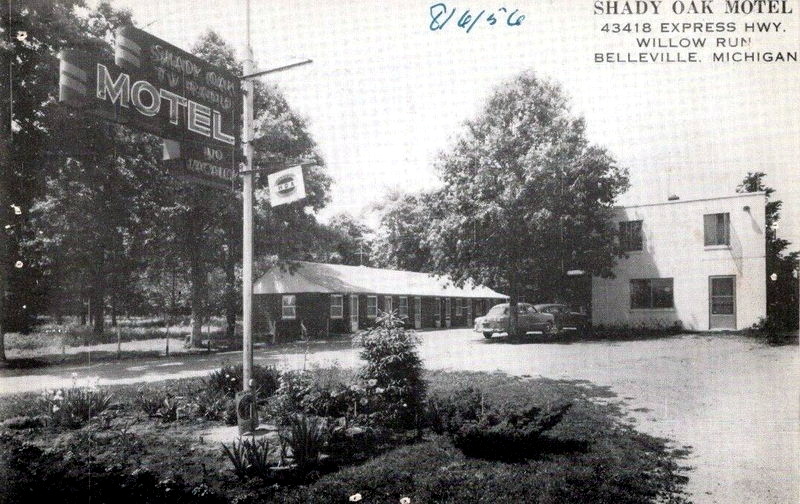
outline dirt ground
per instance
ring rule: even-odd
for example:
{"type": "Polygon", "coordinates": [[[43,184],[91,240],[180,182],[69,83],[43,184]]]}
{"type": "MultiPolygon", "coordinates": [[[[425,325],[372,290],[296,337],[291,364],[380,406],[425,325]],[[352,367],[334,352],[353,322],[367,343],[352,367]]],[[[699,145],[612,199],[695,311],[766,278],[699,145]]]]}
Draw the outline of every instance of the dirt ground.
{"type": "MultiPolygon", "coordinates": [[[[511,345],[504,337],[487,340],[465,328],[422,333],[422,354],[427,368],[486,371],[500,370],[511,374],[586,380],[609,387],[627,406],[640,431],[674,440],[676,447],[691,446],[688,462],[692,467],[688,489],[695,503],[800,503],[800,355],[796,346],[770,347],[737,335],[683,335],[669,338],[619,342],[533,342],[511,345]]],[[[224,362],[240,361],[240,351],[221,354],[175,356],[171,358],[103,362],[85,366],[62,366],[39,369],[0,370],[0,394],[67,385],[73,372],[80,377],[99,376],[101,384],[128,383],[204,375],[224,362]]],[[[359,365],[357,351],[346,341],[325,344],[303,345],[256,351],[256,362],[291,369],[313,364],[327,365],[335,362],[344,367],[359,365]]]]}

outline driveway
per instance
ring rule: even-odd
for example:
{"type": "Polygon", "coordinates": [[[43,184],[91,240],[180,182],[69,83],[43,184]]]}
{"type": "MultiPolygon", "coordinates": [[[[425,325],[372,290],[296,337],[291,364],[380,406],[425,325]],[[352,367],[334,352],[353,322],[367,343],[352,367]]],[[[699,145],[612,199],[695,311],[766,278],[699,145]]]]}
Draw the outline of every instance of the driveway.
{"type": "MultiPolygon", "coordinates": [[[[695,503],[795,503],[800,501],[800,357],[796,347],[767,347],[735,335],[688,335],[652,340],[615,342],[545,343],[510,344],[503,338],[488,340],[464,328],[422,333],[422,355],[427,368],[487,371],[501,370],[511,374],[586,380],[609,386],[627,406],[640,431],[674,440],[676,447],[691,446],[691,455],[686,463],[693,467],[688,488],[695,503]]],[[[0,394],[64,385],[73,372],[81,376],[100,376],[100,384],[129,383],[204,375],[224,362],[239,362],[241,352],[120,362],[104,362],[86,366],[0,371],[0,394]]],[[[256,351],[255,362],[296,369],[310,363],[358,366],[358,352],[345,342],[333,344],[311,346],[306,354],[303,346],[256,351]]]]}

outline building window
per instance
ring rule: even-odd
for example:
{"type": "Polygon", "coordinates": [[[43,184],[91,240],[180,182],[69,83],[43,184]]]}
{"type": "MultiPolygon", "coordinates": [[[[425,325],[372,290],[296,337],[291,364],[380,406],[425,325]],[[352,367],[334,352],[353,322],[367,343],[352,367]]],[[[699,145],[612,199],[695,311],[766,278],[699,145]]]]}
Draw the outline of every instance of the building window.
{"type": "Polygon", "coordinates": [[[367,318],[377,318],[377,296],[367,296],[367,318]]]}
{"type": "Polygon", "coordinates": [[[296,319],[296,295],[283,295],[282,298],[282,319],[296,319]]]}
{"type": "Polygon", "coordinates": [[[442,306],[440,298],[434,298],[434,320],[438,321],[441,317],[441,310],[442,306]]]}
{"type": "Polygon", "coordinates": [[[623,251],[640,251],[643,249],[642,230],[642,220],[637,220],[635,221],[627,221],[619,223],[620,243],[623,251]]]}
{"type": "Polygon", "coordinates": [[[466,316],[468,320],[468,323],[471,323],[472,315],[472,301],[473,300],[469,299],[464,301],[466,305],[465,308],[466,312],[466,316]]]}
{"type": "Polygon", "coordinates": [[[717,214],[708,214],[704,215],[704,233],[705,237],[704,242],[705,246],[730,245],[729,226],[729,213],[719,213],[717,214]]]}
{"type": "Polygon", "coordinates": [[[331,295],[330,304],[330,318],[335,319],[343,319],[343,295],[331,295]]]}
{"type": "Polygon", "coordinates": [[[391,296],[385,296],[385,302],[384,300],[385,306],[384,305],[385,310],[383,310],[387,313],[391,313],[393,310],[393,300],[391,296]]]}
{"type": "Polygon", "coordinates": [[[674,308],[673,291],[673,278],[665,278],[663,279],[635,279],[630,281],[630,305],[632,309],[674,308]]]}
{"type": "Polygon", "coordinates": [[[445,301],[445,317],[446,321],[451,319],[451,298],[446,298],[445,301]]]}
{"type": "Polygon", "coordinates": [[[461,316],[461,302],[460,298],[456,298],[455,301],[455,316],[461,316]]]}
{"type": "Polygon", "coordinates": [[[399,299],[399,316],[402,317],[407,317],[408,315],[408,298],[406,297],[402,297],[402,295],[399,299]]]}

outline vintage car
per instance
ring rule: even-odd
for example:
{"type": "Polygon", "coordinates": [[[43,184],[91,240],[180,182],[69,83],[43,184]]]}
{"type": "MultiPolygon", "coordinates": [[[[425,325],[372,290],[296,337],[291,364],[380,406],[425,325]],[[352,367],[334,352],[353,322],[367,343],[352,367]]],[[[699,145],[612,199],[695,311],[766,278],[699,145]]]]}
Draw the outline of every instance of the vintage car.
{"type": "MultiPolygon", "coordinates": [[[[566,330],[576,330],[582,333],[587,332],[591,326],[588,315],[573,311],[567,305],[559,304],[541,304],[533,305],[526,303],[519,303],[517,307],[518,311],[518,335],[523,335],[529,332],[540,332],[547,335],[554,335],[566,330]]],[[[487,339],[498,333],[508,332],[510,304],[505,303],[493,306],[486,315],[475,319],[474,330],[483,334],[487,339]]]]}

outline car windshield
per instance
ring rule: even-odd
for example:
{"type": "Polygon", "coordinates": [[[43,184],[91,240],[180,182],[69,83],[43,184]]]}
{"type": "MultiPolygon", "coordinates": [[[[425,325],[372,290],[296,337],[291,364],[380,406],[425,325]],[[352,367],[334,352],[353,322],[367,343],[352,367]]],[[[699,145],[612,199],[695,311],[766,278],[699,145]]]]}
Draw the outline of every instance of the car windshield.
{"type": "Polygon", "coordinates": [[[495,316],[502,315],[507,315],[508,313],[508,305],[497,305],[493,307],[488,311],[487,315],[495,316]]]}

